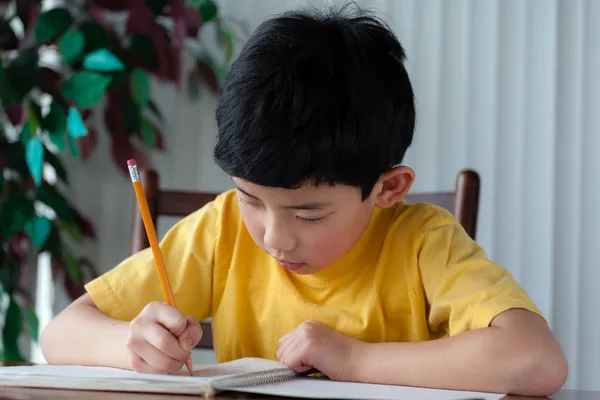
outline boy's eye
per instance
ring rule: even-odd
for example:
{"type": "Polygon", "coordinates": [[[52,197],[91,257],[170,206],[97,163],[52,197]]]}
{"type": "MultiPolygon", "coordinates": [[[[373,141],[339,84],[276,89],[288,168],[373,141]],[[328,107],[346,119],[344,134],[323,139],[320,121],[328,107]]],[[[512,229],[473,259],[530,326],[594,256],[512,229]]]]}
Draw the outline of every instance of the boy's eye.
{"type": "Polygon", "coordinates": [[[310,223],[314,223],[319,222],[325,219],[327,217],[323,216],[325,217],[310,218],[296,217],[299,219],[304,222],[310,223]]]}
{"type": "Polygon", "coordinates": [[[256,207],[256,204],[252,203],[240,196],[238,198],[240,203],[254,207],[256,207]]]}

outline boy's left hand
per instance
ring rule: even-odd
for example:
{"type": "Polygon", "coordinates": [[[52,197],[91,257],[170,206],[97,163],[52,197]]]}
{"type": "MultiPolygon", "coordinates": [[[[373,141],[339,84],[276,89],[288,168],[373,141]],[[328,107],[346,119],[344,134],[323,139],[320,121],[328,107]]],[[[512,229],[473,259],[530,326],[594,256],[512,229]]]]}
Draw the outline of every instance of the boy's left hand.
{"type": "Polygon", "coordinates": [[[276,354],[280,361],[299,373],[306,372],[314,367],[331,379],[345,381],[351,380],[356,363],[356,359],[363,352],[362,347],[367,344],[344,335],[319,322],[313,321],[306,321],[293,330],[284,335],[279,341],[279,348],[276,354]]]}

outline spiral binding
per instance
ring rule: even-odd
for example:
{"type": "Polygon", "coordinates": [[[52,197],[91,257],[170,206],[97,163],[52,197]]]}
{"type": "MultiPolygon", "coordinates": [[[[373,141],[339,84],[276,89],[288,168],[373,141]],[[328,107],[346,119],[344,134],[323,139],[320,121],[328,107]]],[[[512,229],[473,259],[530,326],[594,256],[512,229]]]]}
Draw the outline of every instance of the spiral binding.
{"type": "Polygon", "coordinates": [[[225,390],[229,388],[238,387],[255,386],[265,384],[282,382],[293,379],[297,376],[297,373],[291,369],[287,368],[275,368],[267,370],[249,373],[242,376],[217,379],[211,382],[210,384],[213,389],[220,390],[225,390]]]}

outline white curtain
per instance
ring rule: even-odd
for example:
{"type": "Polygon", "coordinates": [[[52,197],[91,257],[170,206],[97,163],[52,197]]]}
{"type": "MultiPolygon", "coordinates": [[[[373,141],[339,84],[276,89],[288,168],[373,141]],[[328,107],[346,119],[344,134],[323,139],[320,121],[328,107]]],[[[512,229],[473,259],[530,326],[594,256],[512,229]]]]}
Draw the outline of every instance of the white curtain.
{"type": "MultiPolygon", "coordinates": [[[[414,190],[450,190],[460,168],[475,168],[483,177],[478,238],[491,257],[512,271],[546,315],[566,351],[570,364],[569,388],[600,390],[600,347],[597,336],[600,331],[600,271],[597,254],[600,247],[600,159],[596,158],[600,144],[600,0],[384,0],[359,2],[381,13],[394,29],[407,50],[409,71],[416,90],[418,117],[416,141],[406,161],[418,171],[414,190]]],[[[153,94],[167,118],[167,153],[156,157],[164,186],[219,191],[231,187],[227,178],[213,165],[211,152],[216,128],[214,120],[215,99],[206,93],[194,104],[173,88],[157,85],[153,94]]],[[[94,157],[82,168],[77,160],[72,162],[73,195],[80,207],[95,223],[99,241],[86,247],[97,266],[105,271],[127,255],[131,217],[135,203],[129,178],[118,173],[110,158],[103,134],[94,157]]],[[[219,0],[224,14],[247,22],[252,29],[266,17],[292,7],[320,2],[268,0],[219,0]]],[[[55,310],[63,308],[66,300],[58,297],[55,310]]]]}

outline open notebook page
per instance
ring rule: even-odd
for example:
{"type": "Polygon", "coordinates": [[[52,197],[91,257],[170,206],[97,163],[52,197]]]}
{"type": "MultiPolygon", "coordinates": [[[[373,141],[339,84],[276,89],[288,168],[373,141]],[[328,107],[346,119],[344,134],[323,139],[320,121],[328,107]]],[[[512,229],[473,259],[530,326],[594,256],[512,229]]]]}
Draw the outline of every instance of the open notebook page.
{"type": "Polygon", "coordinates": [[[189,394],[204,393],[213,391],[209,384],[213,380],[231,377],[278,368],[287,368],[283,364],[273,361],[255,358],[246,358],[226,363],[206,365],[194,365],[193,376],[189,376],[186,370],[182,369],[179,373],[171,375],[159,375],[138,373],[131,371],[113,368],[81,366],[63,366],[45,365],[4,367],[0,368],[0,386],[13,386],[91,390],[118,391],[126,392],[183,393],[189,394]]]}
{"type": "MultiPolygon", "coordinates": [[[[268,360],[253,358],[247,358],[226,363],[211,365],[194,365],[194,377],[190,377],[184,369],[177,375],[159,375],[143,374],[112,368],[76,366],[54,366],[10,367],[0,368],[0,386],[13,383],[21,386],[61,388],[67,386],[74,389],[117,391],[139,391],[163,393],[181,393],[192,394],[210,391],[206,385],[211,379],[220,378],[284,367],[282,364],[268,360]]],[[[485,393],[467,392],[357,383],[339,382],[316,378],[297,378],[286,382],[230,389],[243,392],[290,397],[325,399],[361,399],[400,400],[404,399],[441,400],[475,399],[492,400],[501,399],[503,395],[485,393]]]]}

